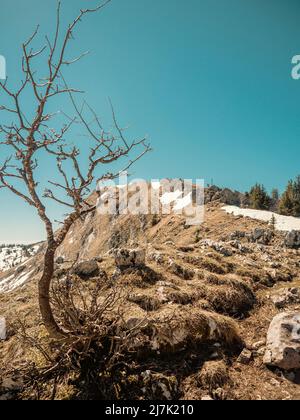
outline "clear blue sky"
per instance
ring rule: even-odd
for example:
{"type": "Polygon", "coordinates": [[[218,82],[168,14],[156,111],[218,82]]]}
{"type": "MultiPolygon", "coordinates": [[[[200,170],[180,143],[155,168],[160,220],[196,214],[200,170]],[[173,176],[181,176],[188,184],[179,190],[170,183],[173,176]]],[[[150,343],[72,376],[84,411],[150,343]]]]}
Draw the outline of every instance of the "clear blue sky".
{"type": "MultiPolygon", "coordinates": [[[[300,52],[300,0],[114,0],[102,13],[89,17],[80,27],[69,55],[73,57],[77,53],[90,48],[92,54],[75,66],[67,75],[70,84],[86,91],[85,98],[109,121],[108,97],[112,98],[122,125],[128,125],[131,136],[148,134],[155,151],[135,166],[135,175],[147,178],[177,177],[213,179],[216,184],[246,191],[256,181],[264,183],[269,190],[275,186],[282,189],[289,179],[300,173],[299,157],[300,147],[300,82],[291,78],[291,58],[300,52]]],[[[6,56],[8,77],[13,81],[17,79],[21,52],[20,47],[37,23],[41,23],[41,35],[53,32],[56,0],[2,0],[0,10],[0,55],[6,56]]],[[[35,240],[43,237],[41,224],[37,223],[34,211],[8,193],[0,190],[0,242],[35,240]]],[[[93,6],[98,2],[83,0],[63,0],[63,24],[71,21],[81,6],[93,6]]],[[[50,168],[42,168],[41,177],[46,177],[50,168]]],[[[28,100],[26,107],[31,108],[28,100]]]]}

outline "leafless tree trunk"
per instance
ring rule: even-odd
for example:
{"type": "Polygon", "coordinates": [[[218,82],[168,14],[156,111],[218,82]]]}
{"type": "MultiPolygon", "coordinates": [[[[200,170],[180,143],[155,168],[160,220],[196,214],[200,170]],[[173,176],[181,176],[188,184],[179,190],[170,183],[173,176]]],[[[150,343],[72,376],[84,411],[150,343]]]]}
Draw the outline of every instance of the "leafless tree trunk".
{"type": "Polygon", "coordinates": [[[97,176],[98,169],[117,161],[125,160],[121,171],[126,170],[151,149],[145,140],[127,141],[123,129],[119,127],[113,108],[112,113],[115,130],[109,132],[104,130],[96,113],[85,102],[79,107],[74,95],[82,92],[69,87],[63,75],[63,68],[75,63],[82,58],[85,53],[70,61],[65,58],[67,46],[72,39],[74,30],[86,15],[99,11],[112,0],[108,0],[93,9],[82,9],[77,18],[67,27],[61,42],[60,3],[58,3],[56,28],[53,42],[46,36],[46,45],[36,51],[31,46],[38,34],[38,27],[23,46],[22,69],[24,79],[16,90],[7,86],[7,82],[0,84],[0,89],[7,97],[9,103],[0,105],[0,111],[5,112],[7,123],[0,124],[0,146],[9,149],[7,155],[1,151],[1,155],[7,156],[0,168],[0,188],[6,188],[35,208],[45,227],[47,235],[47,244],[45,253],[43,274],[39,282],[39,303],[43,321],[50,335],[56,337],[65,336],[67,332],[61,330],[54,318],[50,303],[50,287],[54,272],[55,253],[64,240],[72,225],[87,214],[95,210],[95,205],[89,202],[88,197],[97,180],[111,180],[118,176],[119,171],[110,172],[97,176]],[[74,113],[72,117],[65,115],[65,121],[60,130],[54,130],[50,122],[57,117],[58,112],[49,114],[46,109],[49,102],[63,95],[67,95],[73,105],[74,113]],[[54,159],[53,172],[55,168],[61,180],[53,179],[48,181],[49,186],[40,197],[37,178],[37,171],[39,164],[38,152],[43,153],[49,158],[54,159]],[[63,222],[59,230],[55,232],[53,222],[48,215],[44,198],[53,200],[64,208],[68,208],[70,212],[63,222]],[[90,144],[68,145],[65,140],[75,123],[85,130],[90,144]],[[22,105],[22,93],[29,90],[35,99],[34,118],[27,117],[22,105]],[[46,53],[45,62],[48,68],[47,75],[39,76],[32,66],[36,57],[43,57],[46,53]],[[78,157],[88,148],[89,152],[87,163],[88,169],[83,173],[78,157]],[[92,118],[92,124],[88,118],[92,118]]]}

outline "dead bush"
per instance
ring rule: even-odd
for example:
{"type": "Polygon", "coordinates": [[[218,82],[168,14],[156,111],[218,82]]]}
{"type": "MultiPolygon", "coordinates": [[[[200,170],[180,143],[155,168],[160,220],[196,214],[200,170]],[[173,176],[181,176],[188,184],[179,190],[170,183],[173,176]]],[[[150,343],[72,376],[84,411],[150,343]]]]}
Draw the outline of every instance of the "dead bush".
{"type": "Polygon", "coordinates": [[[54,281],[51,299],[56,319],[61,328],[66,334],[65,338],[53,340],[43,339],[39,336],[29,336],[26,324],[21,325],[19,334],[24,343],[42,356],[37,363],[29,364],[24,372],[25,382],[24,393],[21,399],[57,399],[59,394],[59,399],[120,399],[124,388],[129,385],[126,378],[130,376],[130,372],[133,355],[129,350],[131,341],[140,327],[138,323],[129,329],[124,318],[124,303],[127,297],[122,288],[110,288],[104,287],[100,279],[88,282],[73,277],[64,282],[54,281]]]}

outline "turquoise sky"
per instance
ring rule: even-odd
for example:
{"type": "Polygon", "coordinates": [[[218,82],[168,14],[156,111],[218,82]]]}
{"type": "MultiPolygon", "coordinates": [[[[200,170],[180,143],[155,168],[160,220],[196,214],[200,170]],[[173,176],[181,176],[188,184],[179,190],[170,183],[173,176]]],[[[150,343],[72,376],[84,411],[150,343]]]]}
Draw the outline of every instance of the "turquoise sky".
{"type": "MultiPolygon", "coordinates": [[[[66,73],[71,85],[85,90],[85,97],[106,121],[110,121],[108,97],[111,97],[122,125],[129,126],[128,136],[148,135],[154,149],[153,153],[137,164],[134,172],[136,176],[148,178],[176,177],[213,179],[216,184],[246,191],[256,181],[264,183],[269,190],[275,186],[282,189],[289,179],[300,173],[299,157],[300,147],[300,82],[291,78],[291,58],[300,52],[300,0],[114,0],[102,13],[92,16],[81,25],[70,50],[70,57],[90,48],[91,54],[66,73]]],[[[0,8],[0,54],[6,57],[8,75],[12,83],[19,78],[20,47],[37,23],[41,23],[41,35],[53,33],[56,0],[2,0],[0,8]]],[[[33,210],[8,193],[0,190],[0,242],[37,240],[43,238],[43,230],[33,210]]],[[[63,0],[63,24],[73,19],[81,6],[95,6],[95,1],[63,0]]],[[[44,165],[39,174],[42,181],[48,179],[52,169],[44,165]]],[[[51,213],[57,216],[60,212],[51,205],[51,213]]],[[[31,103],[28,99],[24,105],[30,110],[31,103]]],[[[58,103],[56,108],[67,107],[65,103],[58,103]]]]}

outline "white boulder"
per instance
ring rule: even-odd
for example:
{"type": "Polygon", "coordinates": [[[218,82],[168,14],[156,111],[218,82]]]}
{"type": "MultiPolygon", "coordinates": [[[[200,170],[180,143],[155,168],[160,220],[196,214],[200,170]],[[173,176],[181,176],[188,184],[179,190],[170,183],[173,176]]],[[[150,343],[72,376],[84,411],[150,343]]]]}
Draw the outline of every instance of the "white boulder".
{"type": "Polygon", "coordinates": [[[276,316],[271,323],[269,329],[267,336],[267,346],[264,358],[264,362],[266,365],[273,366],[286,370],[300,369],[300,312],[285,312],[276,316]]]}

